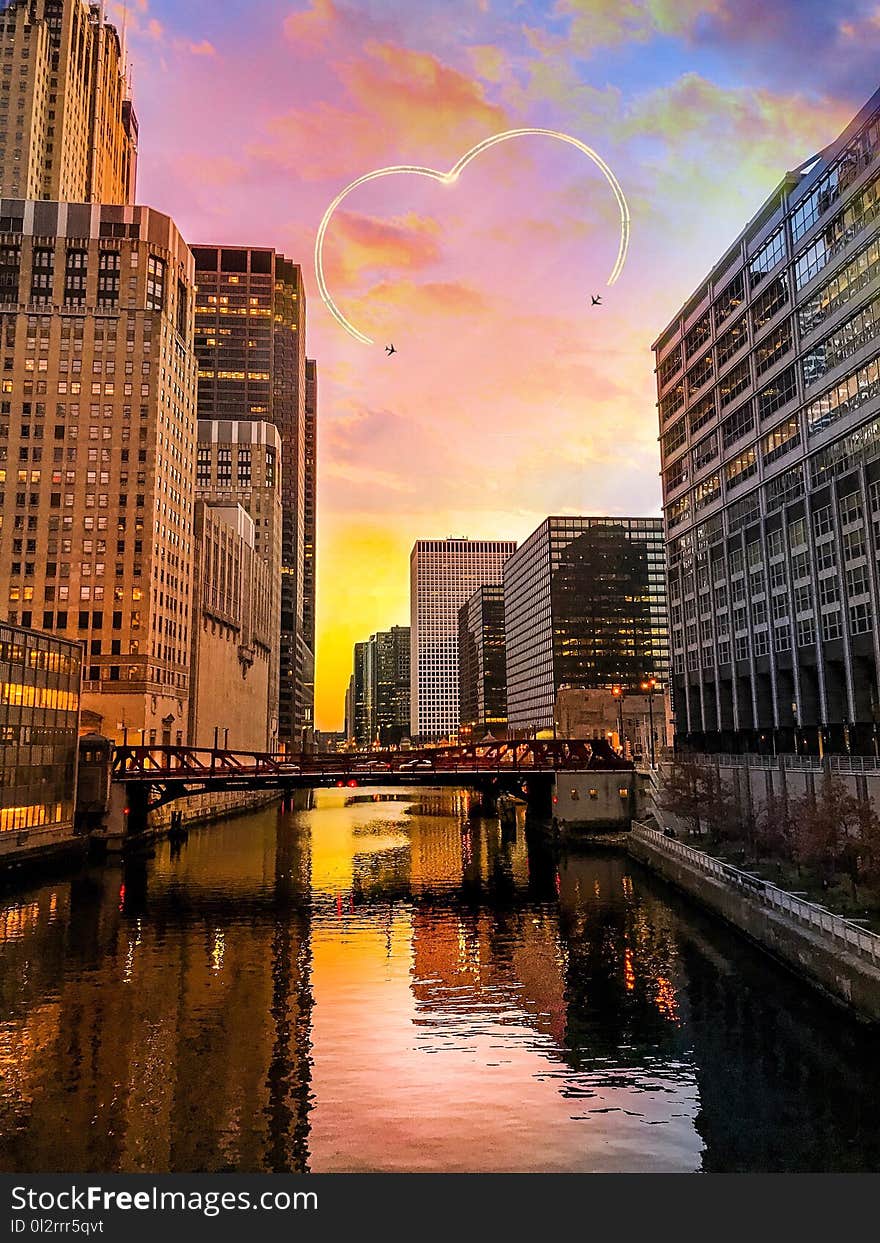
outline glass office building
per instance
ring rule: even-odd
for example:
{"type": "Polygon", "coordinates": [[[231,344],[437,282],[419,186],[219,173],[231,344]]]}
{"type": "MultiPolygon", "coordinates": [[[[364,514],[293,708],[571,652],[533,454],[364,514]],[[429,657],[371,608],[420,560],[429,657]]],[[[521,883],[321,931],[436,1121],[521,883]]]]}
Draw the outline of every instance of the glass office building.
{"type": "Polygon", "coordinates": [[[880,540],[880,91],[831,145],[786,176],[655,343],[668,558],[676,736],[680,745],[709,751],[878,752],[878,622],[880,540]]]}
{"type": "Polygon", "coordinates": [[[478,740],[488,732],[503,738],[507,723],[504,605],[503,585],[498,584],[481,586],[459,610],[459,680],[460,738],[478,740]]]}
{"type": "Polygon", "coordinates": [[[21,851],[55,843],[73,835],[75,804],[82,652],[79,644],[6,623],[0,623],[0,858],[21,851]]]}
{"type": "Polygon", "coordinates": [[[669,674],[663,531],[661,518],[597,517],[550,517],[524,542],[503,568],[508,720],[511,732],[553,729],[555,697],[562,685],[592,689],[618,685],[635,686],[650,676],[663,686],[669,674]]]}

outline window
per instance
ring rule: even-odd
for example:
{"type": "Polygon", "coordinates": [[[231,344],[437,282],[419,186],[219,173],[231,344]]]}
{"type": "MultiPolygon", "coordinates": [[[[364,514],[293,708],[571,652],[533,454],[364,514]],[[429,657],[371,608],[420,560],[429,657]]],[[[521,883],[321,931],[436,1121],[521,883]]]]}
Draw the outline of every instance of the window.
{"type": "Polygon", "coordinates": [[[722,443],[725,449],[754,428],[754,416],[751,402],[747,402],[721,423],[722,443]]]}
{"type": "Polygon", "coordinates": [[[765,277],[785,256],[786,248],[784,228],[780,226],[771,235],[751,260],[748,265],[750,286],[754,289],[765,277]]]}
{"type": "Polygon", "coordinates": [[[778,410],[796,395],[797,391],[795,372],[794,366],[790,366],[782,372],[764,389],[758,395],[758,408],[759,416],[762,420],[778,410]]]}
{"type": "Polygon", "coordinates": [[[761,442],[763,462],[770,464],[801,443],[799,418],[796,414],[791,416],[765,436],[761,442]]]}

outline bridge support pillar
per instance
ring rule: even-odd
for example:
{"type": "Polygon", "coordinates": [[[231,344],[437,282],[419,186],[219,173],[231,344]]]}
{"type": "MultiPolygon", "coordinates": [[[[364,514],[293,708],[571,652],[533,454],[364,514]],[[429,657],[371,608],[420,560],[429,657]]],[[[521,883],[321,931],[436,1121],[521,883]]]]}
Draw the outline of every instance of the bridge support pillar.
{"type": "Polygon", "coordinates": [[[635,797],[636,775],[633,770],[596,770],[586,772],[557,774],[553,788],[553,817],[561,832],[620,831],[630,828],[635,797]]]}

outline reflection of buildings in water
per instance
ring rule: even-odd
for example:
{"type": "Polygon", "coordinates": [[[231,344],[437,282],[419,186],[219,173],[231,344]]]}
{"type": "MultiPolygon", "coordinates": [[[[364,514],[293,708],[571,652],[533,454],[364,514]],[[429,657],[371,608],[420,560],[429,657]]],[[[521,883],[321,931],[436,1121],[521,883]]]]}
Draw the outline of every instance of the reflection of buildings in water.
{"type": "Polygon", "coordinates": [[[760,952],[742,944],[734,934],[688,909],[682,928],[679,951],[689,1002],[688,1032],[701,1104],[694,1123],[705,1145],[702,1163],[704,1171],[758,1171],[775,1172],[832,1169],[872,1172],[880,1166],[880,1136],[876,1120],[880,1083],[876,1033],[863,1029],[830,1002],[825,1010],[802,983],[780,968],[772,968],[760,952]],[[774,971],[773,987],[768,987],[768,971],[774,971]]]}
{"type": "Polygon", "coordinates": [[[61,933],[65,952],[43,974],[14,1026],[20,1086],[13,1095],[5,1079],[0,1089],[3,1120],[0,1159],[3,1168],[27,1170],[299,1170],[305,1167],[308,1129],[310,981],[309,835],[279,832],[273,872],[266,869],[265,842],[274,835],[274,811],[266,814],[261,835],[251,822],[244,836],[233,821],[207,830],[218,858],[239,860],[228,886],[208,880],[185,857],[170,867],[164,852],[150,872],[149,919],[128,918],[120,909],[119,873],[102,872],[99,901],[92,890],[79,921],[73,907],[61,933]],[[252,849],[224,852],[224,838],[249,836],[252,849]],[[253,901],[242,915],[235,894],[246,887],[253,901]],[[37,1000],[56,991],[58,999],[50,1008],[37,1000]]]}
{"type": "Polygon", "coordinates": [[[620,1049],[627,1049],[634,1065],[661,1053],[666,1058],[677,1050],[684,1057],[687,1047],[683,1029],[686,1022],[686,1006],[682,992],[674,919],[664,906],[634,895],[625,860],[613,855],[563,859],[560,868],[559,919],[565,954],[566,995],[568,1006],[566,1040],[572,1065],[579,1067],[613,1055],[620,1065],[620,1049]]]}

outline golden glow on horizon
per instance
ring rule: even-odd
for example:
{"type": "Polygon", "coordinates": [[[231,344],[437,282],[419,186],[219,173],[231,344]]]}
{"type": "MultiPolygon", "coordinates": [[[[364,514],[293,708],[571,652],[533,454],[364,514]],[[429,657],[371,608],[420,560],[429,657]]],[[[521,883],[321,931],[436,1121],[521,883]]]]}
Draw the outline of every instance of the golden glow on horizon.
{"type": "Polygon", "coordinates": [[[360,186],[376,179],[399,174],[412,174],[429,178],[446,185],[453,184],[467,165],[481,153],[495,145],[513,138],[532,135],[550,137],[573,146],[589,157],[604,175],[615,196],[620,213],[621,235],[617,257],[607,282],[608,286],[614,285],[621,272],[626,258],[629,243],[630,217],[628,205],[620,185],[611,169],[595,151],[575,137],[558,130],[530,127],[505,131],[484,140],[473,147],[446,173],[426,167],[411,165],[388,166],[363,175],[350,183],[339,193],[326,210],[318,228],[315,245],[315,272],[320,295],[330,313],[351,336],[365,344],[374,344],[373,339],[358,330],[337,307],[328,290],[323,271],[323,249],[326,232],[334,212],[348,195],[360,186]]]}

